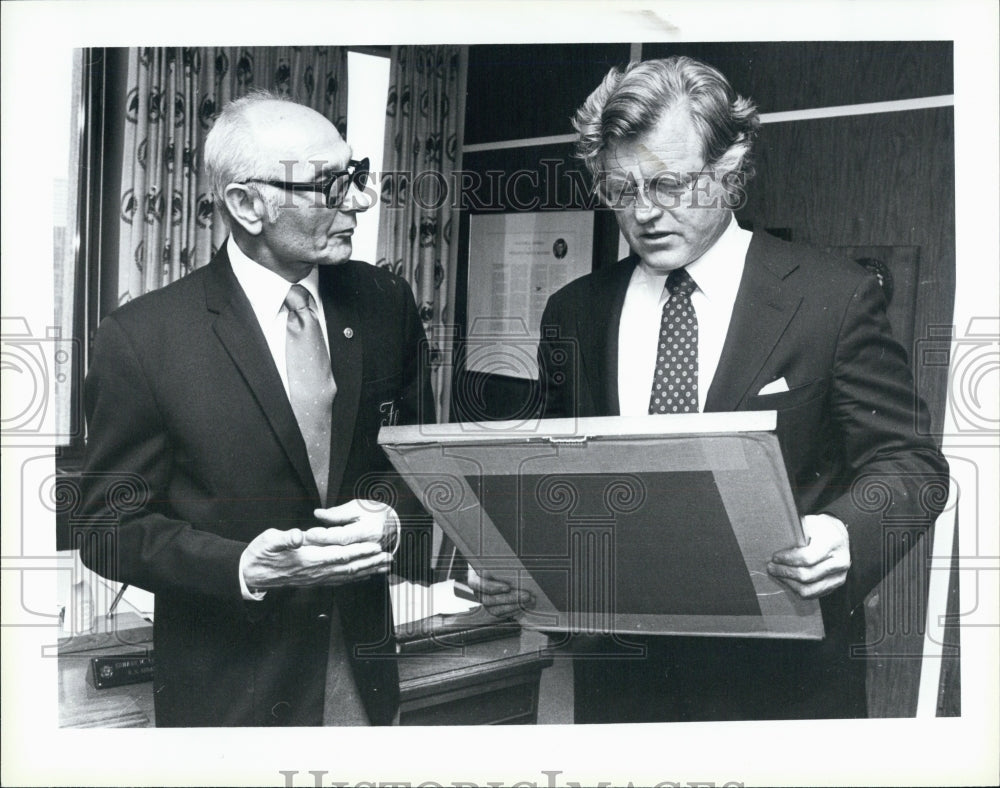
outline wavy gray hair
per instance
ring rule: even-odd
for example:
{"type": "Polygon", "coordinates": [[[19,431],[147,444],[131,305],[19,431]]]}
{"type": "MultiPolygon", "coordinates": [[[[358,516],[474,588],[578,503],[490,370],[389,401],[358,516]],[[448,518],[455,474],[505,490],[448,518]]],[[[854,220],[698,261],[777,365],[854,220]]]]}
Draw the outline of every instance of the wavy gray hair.
{"type": "Polygon", "coordinates": [[[730,172],[742,173],[745,181],[754,175],[750,155],[760,123],[757,109],[753,102],[737,94],[723,75],[713,67],[688,57],[678,56],[662,59],[632,62],[625,68],[613,68],[577,111],[572,122],[579,135],[576,144],[576,153],[596,181],[601,167],[601,155],[609,145],[640,136],[652,130],[666,111],[682,105],[687,109],[702,138],[702,151],[705,163],[730,172]]]}

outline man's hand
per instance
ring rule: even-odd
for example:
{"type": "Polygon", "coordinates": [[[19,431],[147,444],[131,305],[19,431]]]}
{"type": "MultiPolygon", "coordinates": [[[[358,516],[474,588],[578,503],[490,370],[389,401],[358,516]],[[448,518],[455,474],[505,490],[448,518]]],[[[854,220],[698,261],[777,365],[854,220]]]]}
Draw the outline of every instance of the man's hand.
{"type": "Polygon", "coordinates": [[[314,516],[333,527],[319,526],[306,530],[294,529],[285,531],[269,529],[258,536],[246,547],[243,563],[243,576],[248,588],[260,590],[285,586],[339,585],[389,571],[393,556],[383,548],[382,540],[395,532],[395,513],[390,507],[370,501],[352,501],[342,506],[315,510],[314,516]]]}
{"type": "Polygon", "coordinates": [[[513,591],[508,583],[492,577],[488,574],[481,576],[470,568],[468,575],[468,585],[475,593],[478,600],[491,615],[500,618],[505,618],[523,612],[534,604],[534,598],[527,590],[513,591]]]}
{"type": "Polygon", "coordinates": [[[803,531],[807,541],[806,546],[787,549],[775,553],[767,567],[769,573],[797,593],[800,597],[808,599],[822,597],[844,584],[851,564],[848,533],[845,525],[838,519],[830,515],[822,514],[802,517],[803,531]]]}
{"type": "Polygon", "coordinates": [[[340,506],[314,510],[314,516],[324,524],[330,526],[349,526],[357,529],[357,533],[368,537],[368,541],[378,542],[386,552],[393,552],[398,543],[399,529],[399,518],[392,507],[387,504],[371,500],[356,499],[340,506]]]}

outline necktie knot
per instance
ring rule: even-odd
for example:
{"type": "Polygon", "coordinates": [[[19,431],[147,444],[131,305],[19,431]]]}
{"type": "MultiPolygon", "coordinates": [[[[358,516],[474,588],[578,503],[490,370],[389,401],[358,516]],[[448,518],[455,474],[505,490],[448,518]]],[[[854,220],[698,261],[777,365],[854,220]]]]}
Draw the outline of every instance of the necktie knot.
{"type": "Polygon", "coordinates": [[[685,268],[678,268],[670,272],[666,281],[666,287],[671,295],[682,297],[689,297],[693,293],[697,286],[693,279],[685,268]]]}
{"type": "Polygon", "coordinates": [[[312,298],[308,290],[303,286],[299,284],[295,284],[290,289],[283,303],[289,311],[298,311],[311,305],[312,298]]]}

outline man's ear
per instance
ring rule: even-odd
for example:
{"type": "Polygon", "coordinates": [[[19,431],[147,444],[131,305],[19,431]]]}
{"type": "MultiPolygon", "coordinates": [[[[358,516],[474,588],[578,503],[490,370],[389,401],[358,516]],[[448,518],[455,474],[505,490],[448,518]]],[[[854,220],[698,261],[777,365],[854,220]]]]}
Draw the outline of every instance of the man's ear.
{"type": "Polygon", "coordinates": [[[262,232],[264,216],[266,215],[266,207],[259,195],[242,184],[229,184],[226,188],[224,193],[225,203],[232,220],[239,224],[248,234],[256,236],[262,232]]]}

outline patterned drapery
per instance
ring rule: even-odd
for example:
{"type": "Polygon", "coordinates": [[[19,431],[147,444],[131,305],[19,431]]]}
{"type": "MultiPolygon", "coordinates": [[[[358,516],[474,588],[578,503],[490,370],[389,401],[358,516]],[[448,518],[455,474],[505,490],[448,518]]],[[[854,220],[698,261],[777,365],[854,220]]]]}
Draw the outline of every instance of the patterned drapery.
{"type": "Polygon", "coordinates": [[[202,157],[203,143],[218,110],[227,102],[256,87],[271,89],[318,110],[346,133],[347,93],[347,50],[339,47],[163,47],[130,50],[121,193],[118,304],[171,282],[207,262],[226,237],[226,228],[214,211],[202,157]]]}
{"type": "Polygon", "coordinates": [[[448,271],[452,238],[452,174],[455,170],[459,128],[459,48],[452,46],[393,46],[387,109],[377,264],[405,278],[412,287],[431,347],[432,378],[438,415],[446,412],[443,401],[447,368],[441,363],[450,307],[447,302],[448,284],[453,272],[448,271]]]}

